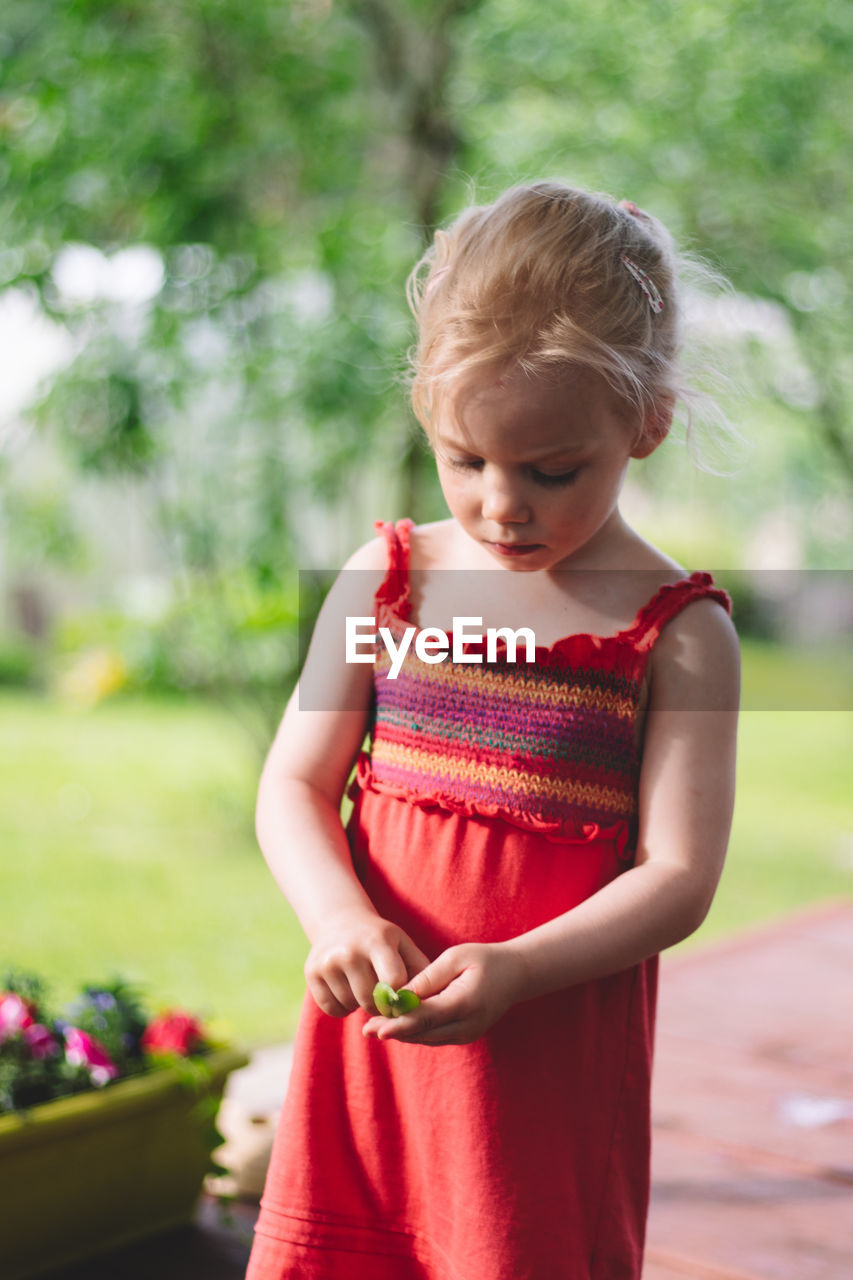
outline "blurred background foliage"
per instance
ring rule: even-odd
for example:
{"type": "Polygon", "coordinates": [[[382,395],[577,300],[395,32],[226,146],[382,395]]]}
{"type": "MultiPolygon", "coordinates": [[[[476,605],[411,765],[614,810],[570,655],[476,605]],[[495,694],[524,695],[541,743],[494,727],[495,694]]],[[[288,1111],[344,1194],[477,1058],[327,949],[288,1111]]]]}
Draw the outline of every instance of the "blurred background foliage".
{"type": "MultiPolygon", "coordinates": [[[[438,515],[440,499],[397,381],[411,333],[403,297],[404,278],[431,228],[471,198],[490,198],[516,180],[553,174],[645,204],[729,275],[737,292],[698,308],[697,335],[736,381],[726,407],[747,440],[728,465],[734,483],[698,474],[677,443],[635,474],[634,491],[667,496],[671,508],[661,533],[676,554],[734,568],[777,559],[775,567],[846,565],[853,450],[850,332],[853,316],[849,144],[853,19],[848,5],[797,6],[777,3],[577,3],[550,6],[547,19],[514,0],[235,1],[30,0],[7,6],[0,30],[1,284],[56,325],[65,345],[26,419],[4,430],[2,464],[10,496],[3,533],[6,584],[39,590],[41,570],[54,565],[93,604],[120,605],[117,595],[150,592],[138,610],[152,614],[189,595],[225,594],[220,623],[242,632],[270,615],[296,564],[337,565],[368,532],[372,514],[438,515]],[[97,577],[110,542],[112,571],[97,577]],[[106,530],[91,509],[112,511],[106,530]]],[[[58,594],[43,584],[43,609],[64,616],[58,594]]],[[[183,611],[165,622],[169,650],[183,611]]],[[[283,664],[292,676],[292,652],[283,642],[283,664]]]]}
{"type": "MultiPolygon", "coordinates": [[[[543,8],[505,0],[11,0],[0,18],[0,333],[8,369],[0,405],[0,684],[36,684],[83,708],[123,690],[137,733],[138,695],[179,690],[224,701],[246,724],[257,761],[297,671],[298,567],[333,567],[369,535],[373,516],[437,518],[444,509],[399,383],[412,333],[404,300],[404,279],[430,231],[471,199],[488,200],[514,182],[551,175],[637,201],[730,278],[733,290],[693,301],[691,323],[698,345],[727,376],[722,405],[745,439],[727,458],[708,436],[698,441],[725,474],[699,470],[678,438],[631,475],[625,508],[643,532],[690,566],[735,570],[741,616],[758,635],[779,634],[807,608],[792,586],[788,611],[755,603],[752,570],[849,569],[853,472],[853,272],[849,122],[853,116],[853,7],[842,3],[562,0],[543,8]]],[[[843,619],[808,605],[809,616],[836,634],[843,619]]],[[[9,723],[18,726],[22,694],[13,695],[9,723]]],[[[33,720],[47,731],[46,703],[33,720]]]]}

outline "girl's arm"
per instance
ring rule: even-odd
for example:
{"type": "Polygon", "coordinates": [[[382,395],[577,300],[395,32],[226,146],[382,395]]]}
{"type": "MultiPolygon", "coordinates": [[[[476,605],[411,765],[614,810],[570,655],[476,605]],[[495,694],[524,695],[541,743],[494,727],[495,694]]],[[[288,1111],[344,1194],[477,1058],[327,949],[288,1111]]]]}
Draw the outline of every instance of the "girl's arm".
{"type": "Polygon", "coordinates": [[[376,1018],[365,1026],[366,1033],[430,1044],[466,1043],[480,1036],[511,1004],[626,969],[687,937],[698,928],[708,912],[723,866],[733,810],[736,725],[739,684],[739,657],[736,635],[729,619],[717,603],[700,600],[687,608],[667,626],[656,644],[640,781],[640,824],[635,864],[574,909],[531,931],[501,944],[466,944],[448,949],[409,985],[425,1002],[418,1011],[392,1022],[376,1018]]]}
{"type": "Polygon", "coordinates": [[[402,930],[378,915],[356,876],[340,816],[340,803],[350,772],[366,734],[372,692],[372,665],[344,662],[344,618],[373,615],[373,592],[383,576],[386,554],[384,544],[377,539],[352,556],[321,610],[300,682],[290,700],[262,772],[257,799],[256,827],[259,844],[275,879],[292,906],[312,946],[305,966],[308,987],[321,1009],[334,1016],[343,1016],[359,1006],[373,1012],[372,991],[378,979],[398,987],[427,964],[427,959],[402,930]]]}

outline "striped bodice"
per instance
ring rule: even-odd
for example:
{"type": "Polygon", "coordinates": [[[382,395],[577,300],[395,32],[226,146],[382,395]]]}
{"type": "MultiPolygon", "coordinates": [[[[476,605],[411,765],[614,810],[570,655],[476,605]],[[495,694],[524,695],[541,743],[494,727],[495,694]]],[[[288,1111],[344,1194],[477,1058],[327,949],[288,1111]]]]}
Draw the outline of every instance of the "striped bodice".
{"type": "MultiPolygon", "coordinates": [[[[429,664],[417,658],[412,645],[395,679],[388,679],[391,660],[384,646],[378,650],[374,668],[375,702],[370,751],[358,762],[358,785],[470,814],[501,817],[560,838],[611,832],[629,840],[636,824],[641,742],[641,699],[648,656],[662,625],[691,600],[707,594],[728,603],[707,574],[694,574],[657,592],[629,629],[613,637],[573,636],[536,651],[536,661],[527,663],[522,646],[515,663],[508,661],[505,646],[499,645],[495,662],[429,664]]],[[[408,521],[397,527],[381,526],[389,540],[390,570],[377,597],[377,621],[399,638],[407,625],[408,521]]],[[[485,654],[485,644],[473,644],[465,651],[485,654]]]]}

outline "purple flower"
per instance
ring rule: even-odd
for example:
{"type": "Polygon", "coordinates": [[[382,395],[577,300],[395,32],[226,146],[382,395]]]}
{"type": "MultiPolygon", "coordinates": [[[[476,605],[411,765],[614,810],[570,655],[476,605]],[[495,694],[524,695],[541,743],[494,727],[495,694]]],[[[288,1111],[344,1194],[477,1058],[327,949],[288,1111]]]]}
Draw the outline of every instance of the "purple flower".
{"type": "Polygon", "coordinates": [[[58,1042],[47,1027],[34,1022],[23,1031],[24,1038],[30,1049],[32,1056],[37,1059],[43,1059],[54,1055],[59,1049],[58,1042]]]}
{"type": "Polygon", "coordinates": [[[65,1033],[66,1050],[65,1057],[71,1066],[82,1066],[87,1069],[92,1083],[100,1088],[119,1075],[118,1070],[103,1046],[86,1032],[74,1027],[69,1027],[65,1033]]]}
{"type": "MultiPolygon", "coordinates": [[[[82,996],[71,1005],[69,1011],[72,1016],[79,1016],[93,1011],[97,1014],[101,1014],[105,1011],[115,1008],[116,1000],[113,994],[98,988],[87,988],[82,996]]],[[[102,1020],[102,1025],[107,1025],[102,1020]]]]}

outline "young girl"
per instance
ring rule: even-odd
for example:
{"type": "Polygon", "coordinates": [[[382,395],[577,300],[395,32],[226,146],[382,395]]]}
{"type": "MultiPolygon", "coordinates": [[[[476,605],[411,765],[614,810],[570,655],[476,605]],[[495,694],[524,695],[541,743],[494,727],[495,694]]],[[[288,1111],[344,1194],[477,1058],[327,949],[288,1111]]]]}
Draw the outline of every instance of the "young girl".
{"type": "Polygon", "coordinates": [[[665,229],[641,210],[551,182],[511,190],[491,206],[471,209],[437,239],[413,275],[412,298],[419,326],[412,401],[434,451],[450,518],[430,525],[391,524],[352,557],[323,609],[298,693],[291,700],[263,773],[258,802],[259,843],[312,944],[306,967],[308,991],[248,1275],[263,1280],[640,1280],[649,1187],[650,1075],[658,952],[692,934],[708,911],[722,867],[732,812],[738,657],[726,596],[702,573],[689,574],[625,525],[617,505],[629,460],[649,456],[666,436],[680,387],[677,261],[665,229]],[[372,996],[377,981],[416,992],[421,1006],[397,1018],[379,1017],[372,996]],[[375,659],[345,661],[346,617],[375,640],[375,659]],[[345,832],[338,818],[342,795],[356,758],[355,806],[345,832]],[[534,632],[535,655],[505,632],[489,640],[488,627],[534,632]],[[442,658],[441,633],[456,628],[457,650],[442,658]]]}

